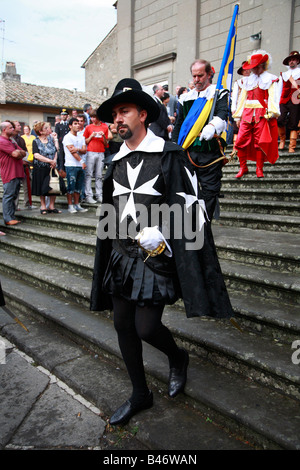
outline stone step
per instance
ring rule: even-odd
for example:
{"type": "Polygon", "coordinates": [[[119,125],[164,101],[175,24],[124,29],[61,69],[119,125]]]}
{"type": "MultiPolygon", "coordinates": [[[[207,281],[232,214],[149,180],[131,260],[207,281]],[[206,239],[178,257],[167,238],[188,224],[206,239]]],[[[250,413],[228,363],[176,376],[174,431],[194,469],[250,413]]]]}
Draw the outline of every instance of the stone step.
{"type": "Polygon", "coordinates": [[[221,194],[228,199],[254,200],[265,201],[270,201],[293,202],[300,202],[300,190],[294,189],[283,189],[279,190],[277,189],[267,188],[263,186],[254,188],[248,188],[242,187],[238,185],[233,185],[230,187],[223,187],[222,183],[221,194]]]}
{"type": "Polygon", "coordinates": [[[279,214],[288,216],[288,215],[300,217],[300,206],[299,202],[293,202],[289,201],[289,203],[284,202],[280,201],[260,201],[252,200],[230,199],[227,197],[222,197],[219,200],[220,204],[220,208],[221,212],[223,211],[236,212],[259,213],[277,215],[279,214]]]}
{"type": "MultiPolygon", "coordinates": [[[[216,223],[213,226],[214,237],[219,257],[226,260],[237,261],[241,263],[270,268],[285,273],[299,273],[300,268],[299,259],[299,243],[297,235],[283,232],[272,232],[271,240],[269,232],[261,230],[253,232],[251,229],[226,227],[216,223]]],[[[50,251],[49,256],[53,256],[56,263],[56,254],[61,253],[57,258],[75,259],[81,266],[81,258],[75,258],[74,252],[83,252],[87,258],[83,258],[83,262],[94,257],[95,250],[96,236],[89,236],[73,233],[71,238],[69,233],[62,230],[49,230],[27,224],[21,224],[16,226],[4,228],[8,236],[1,238],[1,242],[6,245],[6,249],[16,252],[22,247],[22,251],[26,251],[29,257],[36,259],[36,255],[50,259],[46,252],[50,251]]],[[[93,266],[90,260],[88,265],[93,266]]]]}
{"type": "MultiPolygon", "coordinates": [[[[179,417],[181,405],[187,411],[194,409],[192,415],[200,427],[198,412],[207,417],[212,421],[256,445],[269,449],[300,449],[299,430],[299,399],[284,395],[274,388],[274,384],[264,372],[269,368],[289,388],[298,389],[300,380],[297,366],[292,364],[290,348],[260,341],[254,336],[242,334],[222,321],[215,321],[200,319],[183,319],[179,313],[167,312],[162,320],[167,324],[173,325],[173,330],[178,332],[177,341],[180,342],[181,329],[193,337],[197,336],[197,342],[201,340],[207,349],[205,354],[199,354],[191,348],[191,358],[185,392],[172,401],[179,417]],[[221,350],[230,350],[237,360],[255,363],[264,370],[262,379],[260,384],[255,375],[243,377],[234,370],[215,363],[212,345],[215,341],[221,350]]],[[[5,275],[1,277],[4,292],[10,307],[19,314],[21,320],[31,329],[31,317],[45,322],[90,350],[100,354],[107,360],[112,360],[121,370],[124,366],[120,356],[116,335],[111,320],[70,302],[66,303],[53,296],[49,297],[44,292],[12,279],[5,275]]],[[[146,373],[154,391],[164,396],[168,379],[168,367],[166,358],[156,350],[145,344],[144,351],[146,373]]],[[[110,400],[106,399],[98,403],[99,393],[93,394],[94,387],[89,388],[90,381],[86,379],[84,372],[88,369],[85,357],[82,364],[80,392],[89,398],[96,397],[95,404],[108,415],[112,412],[110,400]]],[[[29,342],[32,337],[17,325],[11,326],[13,320],[6,316],[6,324],[2,314],[0,323],[8,338],[16,344],[26,344],[26,334],[29,342]]],[[[61,367],[55,369],[55,374],[73,387],[76,380],[61,367]]],[[[38,363],[45,346],[38,339],[30,351],[38,363]]],[[[138,425],[143,427],[147,414],[139,414],[138,425]]],[[[93,379],[97,390],[99,381],[97,372],[93,379]]],[[[153,413],[146,425],[153,423],[153,413]]],[[[189,429],[193,429],[194,424],[192,419],[189,429]]],[[[162,421],[162,427],[166,420],[165,414],[162,421]]],[[[32,327],[34,333],[35,322],[32,327]]],[[[113,395],[113,386],[110,395],[113,395]]]]}
{"type": "Polygon", "coordinates": [[[250,295],[257,295],[267,299],[271,299],[295,305],[300,305],[300,284],[299,275],[292,273],[287,273],[281,274],[280,272],[267,268],[255,266],[244,265],[241,263],[230,261],[221,260],[220,263],[225,280],[228,287],[231,292],[237,291],[250,295]]]}
{"type": "MultiPolygon", "coordinates": [[[[244,259],[239,263],[236,258],[232,260],[228,256],[221,261],[221,266],[229,288],[233,290],[237,288],[240,290],[255,294],[259,293],[264,297],[280,299],[286,302],[292,302],[296,305],[299,301],[299,294],[298,290],[297,276],[294,272],[290,272],[283,274],[276,269],[276,264],[271,270],[270,267],[259,266],[255,261],[248,265],[244,263],[244,259]]],[[[85,275],[92,278],[93,258],[92,254],[85,257],[81,253],[71,252],[63,247],[57,247],[54,251],[52,246],[47,244],[30,240],[20,240],[7,236],[1,239],[0,249],[3,253],[0,263],[5,264],[7,269],[14,269],[13,264],[10,268],[11,257],[7,254],[8,249],[12,251],[17,255],[19,253],[35,261],[39,262],[39,269],[45,268],[40,263],[49,263],[53,266],[59,267],[60,263],[71,272],[77,275],[85,275]]],[[[10,228],[12,233],[21,230],[22,225],[10,228]]],[[[22,260],[22,265],[27,271],[26,261],[22,260]]],[[[273,257],[278,246],[278,242],[273,249],[273,257]]],[[[265,234],[261,234],[259,239],[264,238],[265,234]]],[[[280,256],[277,261],[280,265],[280,256]]],[[[297,266],[297,256],[295,262],[297,266]]]]}
{"type": "MultiPolygon", "coordinates": [[[[1,276],[3,274],[23,281],[30,285],[48,293],[49,296],[58,296],[63,299],[68,303],[71,302],[81,306],[88,310],[89,304],[91,285],[91,279],[86,279],[81,275],[70,271],[62,270],[55,266],[41,264],[18,255],[11,256],[6,250],[0,249],[1,259],[0,268],[1,276]]],[[[239,284],[238,290],[235,285],[239,283],[239,277],[245,276],[242,282],[247,283],[247,270],[243,273],[237,273],[232,271],[230,275],[235,276],[235,280],[230,279],[230,283],[234,285],[234,292],[238,292],[242,291],[245,296],[246,293],[249,298],[253,296],[252,292],[249,292],[249,287],[242,289],[239,284]]],[[[184,316],[179,304],[172,309],[166,309],[171,312],[172,319],[177,315],[181,323],[184,316]]],[[[192,329],[189,333],[185,332],[184,342],[197,343],[195,336],[191,339],[189,335],[193,333],[192,329]]],[[[214,352],[221,357],[224,362],[223,356],[225,351],[219,350],[214,352]]],[[[257,293],[259,291],[256,283],[253,287],[253,292],[257,293]]],[[[225,278],[230,277],[226,269],[224,273],[225,278]]],[[[278,303],[282,303],[281,299],[276,299],[278,303]]],[[[179,331],[184,331],[181,324],[179,331]]],[[[296,311],[299,311],[299,307],[296,307],[296,311]]],[[[234,356],[230,359],[235,361],[234,356]]],[[[263,291],[263,286],[259,289],[263,291]]],[[[276,293],[276,287],[273,287],[276,293]]],[[[284,310],[284,303],[282,306],[284,310]]]]}
{"type": "Polygon", "coordinates": [[[262,186],[266,189],[279,190],[294,189],[299,190],[300,178],[286,178],[288,177],[273,178],[266,176],[263,178],[258,178],[254,176],[248,174],[243,176],[242,178],[238,178],[228,176],[222,179],[222,188],[236,188],[236,187],[245,189],[250,188],[254,189],[259,188],[260,190],[262,186]]]}
{"type": "MultiPolygon", "coordinates": [[[[21,221],[37,226],[43,226],[41,227],[60,230],[60,229],[72,232],[83,233],[87,235],[96,235],[96,231],[98,218],[95,214],[87,212],[83,213],[70,214],[67,209],[63,209],[61,214],[51,214],[41,215],[39,209],[35,209],[31,210],[21,210],[16,212],[16,218],[21,221]]],[[[0,214],[2,214],[2,203],[0,206],[0,214]]]]}
{"type": "Polygon", "coordinates": [[[63,247],[50,245],[44,242],[31,240],[27,238],[20,238],[14,235],[7,235],[1,239],[0,250],[16,255],[21,253],[23,257],[29,260],[32,260],[43,265],[49,265],[61,269],[65,273],[71,273],[82,278],[90,280],[93,272],[94,254],[87,254],[85,249],[81,252],[63,247]]]}
{"type": "Polygon", "coordinates": [[[300,217],[295,216],[281,215],[265,214],[240,212],[228,211],[222,211],[220,215],[219,221],[213,220],[212,224],[219,223],[227,226],[244,227],[251,228],[255,230],[259,229],[260,230],[276,231],[294,233],[300,233],[300,217]]]}
{"type": "MultiPolygon", "coordinates": [[[[220,261],[228,287],[233,286],[229,294],[234,295],[237,288],[239,292],[247,292],[254,296],[259,292],[264,301],[264,305],[258,305],[256,315],[250,314],[250,322],[254,330],[262,326],[257,324],[257,318],[264,318],[265,302],[275,298],[278,303],[278,298],[293,300],[294,308],[298,293],[294,285],[292,290],[286,283],[286,277],[284,273],[295,276],[299,269],[299,243],[294,234],[280,233],[273,232],[272,241],[270,241],[268,232],[242,229],[214,225],[213,229],[216,246],[219,253],[220,261]],[[257,274],[257,269],[252,268],[256,266],[267,268],[259,271],[259,278],[257,274]],[[248,275],[247,265],[251,267],[252,272],[248,275]]],[[[20,254],[32,261],[49,264],[55,267],[63,267],[66,271],[82,278],[91,279],[95,248],[95,236],[86,236],[76,233],[64,232],[60,230],[50,230],[25,224],[21,224],[15,227],[6,228],[7,237],[1,237],[0,244],[4,253],[2,258],[6,268],[21,278],[24,274],[15,272],[14,266],[10,266],[11,258],[8,253],[20,254]]],[[[278,338],[294,336],[293,331],[289,332],[289,326],[282,331],[278,325],[271,325],[270,334],[274,334],[273,330],[278,330],[276,334],[278,338]]],[[[50,292],[60,291],[60,282],[51,287],[50,292]]],[[[286,312],[290,308],[286,305],[282,305],[282,312],[286,312]]],[[[63,286],[63,295],[66,295],[66,288],[63,286]]],[[[26,268],[26,259],[21,262],[26,268]]],[[[83,299],[79,294],[78,303],[83,299]]],[[[281,322],[283,327],[287,317],[281,322]]],[[[249,320],[246,320],[247,328],[249,325],[249,320]]],[[[38,273],[40,269],[40,263],[37,268],[38,273]]]]}
{"type": "MultiPolygon", "coordinates": [[[[300,165],[294,165],[285,163],[281,166],[264,166],[263,171],[265,177],[272,178],[275,180],[282,177],[287,178],[300,178],[300,165]]],[[[238,165],[225,165],[223,168],[223,177],[235,177],[241,167],[238,165]]],[[[247,179],[257,178],[255,171],[255,166],[251,166],[247,164],[249,171],[247,175],[243,176],[243,178],[247,177],[247,179]]]]}
{"type": "Polygon", "coordinates": [[[225,226],[216,222],[212,226],[215,243],[218,253],[219,258],[233,261],[237,261],[245,265],[260,266],[274,270],[277,270],[282,273],[299,273],[300,269],[300,242],[298,234],[283,232],[270,232],[263,230],[256,230],[239,227],[235,227],[225,226]]]}
{"type": "MultiPolygon", "coordinates": [[[[72,237],[67,230],[57,229],[55,227],[55,220],[50,230],[49,227],[41,225],[32,225],[26,222],[20,224],[15,226],[3,226],[5,225],[0,223],[1,229],[5,231],[6,234],[17,237],[21,237],[31,241],[35,240],[41,242],[46,243],[51,246],[60,247],[89,254],[90,255],[94,255],[96,242],[96,228],[94,235],[77,232],[72,232],[72,237]]],[[[1,239],[2,242],[5,239],[1,239]]]]}
{"type": "Polygon", "coordinates": [[[91,285],[91,281],[84,279],[81,274],[62,270],[58,267],[48,264],[46,265],[16,254],[12,258],[11,254],[4,249],[3,243],[1,243],[0,250],[1,255],[0,264],[0,272],[23,280],[29,284],[35,286],[40,289],[48,292],[49,294],[58,295],[68,301],[73,301],[88,308],[89,306],[89,301],[91,285]]]}
{"type": "Polygon", "coordinates": [[[143,458],[149,455],[150,463],[155,463],[152,459],[156,449],[179,451],[186,464],[190,456],[196,464],[196,453],[201,450],[244,450],[261,448],[243,440],[220,425],[216,425],[208,416],[189,406],[168,398],[161,390],[151,384],[154,395],[154,405],[152,409],[136,415],[125,428],[106,426],[109,417],[115,410],[131,393],[127,373],[111,361],[82,347],[53,329],[47,324],[26,317],[31,333],[23,336],[18,325],[7,322],[7,315],[0,315],[0,327],[3,326],[1,338],[7,345],[6,370],[0,369],[0,373],[6,380],[5,388],[10,394],[5,396],[1,409],[5,412],[5,405],[11,405],[11,394],[18,391],[9,389],[17,384],[19,393],[30,391],[34,394],[33,409],[28,414],[27,397],[22,396],[21,410],[17,398],[13,404],[18,412],[13,423],[6,433],[2,430],[2,449],[71,449],[102,450],[101,456],[94,454],[95,459],[105,464],[110,455],[117,459],[118,451],[134,450],[135,455],[144,449],[143,458]],[[53,435],[56,431],[55,422],[61,423],[60,430],[68,432],[73,423],[78,432],[81,419],[98,429],[91,438],[92,430],[89,436],[80,436],[80,445],[70,447],[71,440],[53,441],[53,435]],[[34,412],[35,408],[34,399],[39,398],[39,390],[48,386],[46,393],[57,387],[63,394],[55,396],[59,406],[52,400],[48,407],[55,406],[49,412],[51,416],[45,417],[45,412],[34,412]],[[43,428],[47,443],[32,433],[32,426],[43,428]],[[74,404],[72,410],[61,409],[72,400],[74,404]],[[51,418],[54,422],[54,432],[49,429],[51,418]],[[67,424],[65,420],[69,420],[69,427],[66,431],[67,424]],[[159,433],[156,429],[159,421],[159,433]]]}

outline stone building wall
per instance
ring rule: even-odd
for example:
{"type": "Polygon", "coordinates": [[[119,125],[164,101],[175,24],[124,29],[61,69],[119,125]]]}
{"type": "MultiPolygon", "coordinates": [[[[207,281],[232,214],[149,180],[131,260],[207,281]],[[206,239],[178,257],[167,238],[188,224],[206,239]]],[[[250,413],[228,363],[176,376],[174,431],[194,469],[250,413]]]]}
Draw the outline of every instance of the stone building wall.
{"type": "Polygon", "coordinates": [[[112,94],[115,84],[118,80],[118,62],[116,59],[118,55],[117,40],[117,29],[115,26],[85,62],[82,67],[85,67],[85,90],[99,98],[99,103],[106,99],[106,98],[112,94]]]}
{"type": "MultiPolygon", "coordinates": [[[[190,78],[190,65],[195,58],[202,58],[210,60],[215,68],[217,77],[222,60],[233,11],[236,1],[230,0],[117,0],[118,22],[112,33],[97,48],[86,62],[86,91],[101,93],[100,89],[107,88],[110,96],[118,80],[125,77],[132,76],[148,86],[158,82],[168,82],[170,91],[174,92],[176,85],[187,85],[190,78]]],[[[294,49],[300,49],[300,0],[240,0],[235,65],[235,71],[252,51],[261,48],[271,53],[273,60],[271,71],[277,75],[285,69],[281,61],[294,49]]]]}

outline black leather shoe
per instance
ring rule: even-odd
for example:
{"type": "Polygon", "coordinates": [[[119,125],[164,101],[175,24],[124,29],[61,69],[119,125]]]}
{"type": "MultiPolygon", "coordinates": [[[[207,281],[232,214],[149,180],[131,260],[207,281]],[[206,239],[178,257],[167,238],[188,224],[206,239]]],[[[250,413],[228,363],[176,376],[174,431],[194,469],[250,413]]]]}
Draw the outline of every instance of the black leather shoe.
{"type": "Polygon", "coordinates": [[[171,398],[173,398],[183,391],[186,383],[187,377],[187,370],[189,362],[189,357],[188,353],[185,349],[181,349],[184,354],[184,358],[182,366],[179,368],[172,368],[170,369],[169,380],[169,384],[168,393],[171,398]]]}
{"type": "Polygon", "coordinates": [[[151,408],[153,405],[153,396],[152,391],[149,391],[149,395],[147,397],[142,403],[138,405],[133,405],[128,399],[124,404],[119,407],[111,417],[109,421],[110,425],[124,425],[128,423],[128,422],[134,415],[143,410],[151,408]]]}

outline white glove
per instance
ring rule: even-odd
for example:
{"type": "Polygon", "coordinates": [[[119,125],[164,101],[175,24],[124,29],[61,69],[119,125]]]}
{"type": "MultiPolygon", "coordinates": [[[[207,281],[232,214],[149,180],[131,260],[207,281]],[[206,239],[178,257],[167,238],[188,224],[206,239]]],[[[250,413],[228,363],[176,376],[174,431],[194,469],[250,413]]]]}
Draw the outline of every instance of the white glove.
{"type": "Polygon", "coordinates": [[[158,230],[158,226],[153,226],[155,227],[145,227],[140,233],[139,231],[138,235],[134,238],[139,241],[140,246],[144,249],[148,251],[156,250],[161,242],[165,242],[168,250],[170,251],[170,254],[168,254],[170,257],[171,251],[171,249],[168,244],[161,232],[158,230]]]}
{"type": "Polygon", "coordinates": [[[213,137],[215,133],[215,128],[213,125],[209,124],[203,128],[203,129],[200,135],[200,141],[204,140],[203,139],[207,140],[211,140],[213,137]]]}

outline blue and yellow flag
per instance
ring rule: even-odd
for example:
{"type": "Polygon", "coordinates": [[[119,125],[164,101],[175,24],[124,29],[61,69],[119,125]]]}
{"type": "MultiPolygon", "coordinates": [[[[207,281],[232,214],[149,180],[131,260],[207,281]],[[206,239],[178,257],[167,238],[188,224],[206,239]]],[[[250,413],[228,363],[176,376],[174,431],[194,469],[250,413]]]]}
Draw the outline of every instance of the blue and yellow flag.
{"type": "MultiPolygon", "coordinates": [[[[207,119],[211,120],[213,116],[216,102],[218,95],[218,91],[222,89],[227,89],[231,92],[234,67],[234,62],[237,32],[237,22],[239,6],[237,3],[235,6],[229,31],[222,62],[218,78],[214,99],[208,100],[205,98],[199,98],[195,100],[181,127],[178,139],[178,144],[187,149],[195,140],[201,131],[207,119]]],[[[226,140],[226,131],[222,137],[226,140]]]]}

